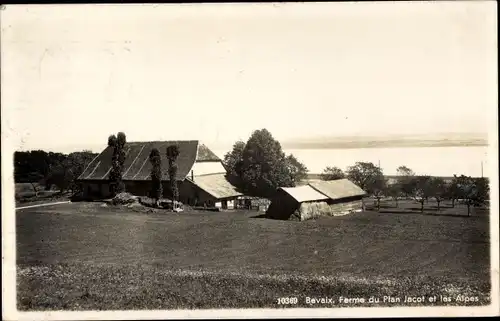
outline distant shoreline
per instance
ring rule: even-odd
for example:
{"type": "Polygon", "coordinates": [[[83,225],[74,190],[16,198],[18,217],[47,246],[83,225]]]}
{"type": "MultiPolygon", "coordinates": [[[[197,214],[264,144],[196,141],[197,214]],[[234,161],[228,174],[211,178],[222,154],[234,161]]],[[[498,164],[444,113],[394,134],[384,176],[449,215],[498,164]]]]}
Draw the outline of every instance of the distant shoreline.
{"type": "MultiPolygon", "coordinates": [[[[406,136],[405,135],[384,137],[366,136],[322,137],[308,138],[300,138],[285,140],[278,139],[283,149],[301,149],[305,150],[312,149],[353,149],[386,148],[453,147],[485,147],[489,145],[486,135],[474,135],[462,134],[460,135],[444,135],[440,136],[436,135],[406,136]]],[[[69,153],[77,151],[88,150],[99,153],[106,147],[106,144],[90,144],[88,145],[60,146],[61,147],[41,147],[29,149],[22,149],[23,151],[40,149],[45,151],[69,153]]],[[[227,152],[232,149],[234,142],[216,142],[203,140],[199,140],[213,150],[224,150],[227,152]]]]}
{"type": "Polygon", "coordinates": [[[371,148],[409,148],[432,147],[475,147],[488,146],[487,140],[481,139],[475,140],[401,140],[379,141],[327,141],[305,142],[287,142],[282,144],[283,149],[348,149],[371,148]]]}

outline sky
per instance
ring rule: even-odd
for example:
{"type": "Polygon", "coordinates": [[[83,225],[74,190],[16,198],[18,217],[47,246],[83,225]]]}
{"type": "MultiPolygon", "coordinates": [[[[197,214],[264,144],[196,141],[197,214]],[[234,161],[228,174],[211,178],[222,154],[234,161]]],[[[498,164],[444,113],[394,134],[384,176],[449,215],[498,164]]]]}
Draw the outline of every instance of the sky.
{"type": "Polygon", "coordinates": [[[36,149],[63,150],[104,145],[109,135],[123,130],[130,141],[198,139],[216,146],[248,138],[253,130],[267,128],[278,140],[322,136],[425,134],[439,132],[488,132],[496,124],[497,78],[496,1],[446,2],[265,4],[147,5],[73,5],[7,6],[1,13],[2,41],[2,135],[14,149],[36,149]]]}

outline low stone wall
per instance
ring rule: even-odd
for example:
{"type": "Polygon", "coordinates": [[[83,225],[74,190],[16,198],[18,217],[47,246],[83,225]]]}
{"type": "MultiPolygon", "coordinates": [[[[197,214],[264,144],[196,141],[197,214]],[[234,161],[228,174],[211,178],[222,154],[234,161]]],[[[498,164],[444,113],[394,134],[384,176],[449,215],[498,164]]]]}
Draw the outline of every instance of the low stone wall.
{"type": "Polygon", "coordinates": [[[323,216],[339,216],[361,211],[363,205],[361,200],[356,200],[358,201],[354,201],[343,203],[334,204],[330,205],[325,202],[318,202],[302,203],[298,210],[291,215],[290,220],[298,220],[302,221],[312,219],[323,216]]]}

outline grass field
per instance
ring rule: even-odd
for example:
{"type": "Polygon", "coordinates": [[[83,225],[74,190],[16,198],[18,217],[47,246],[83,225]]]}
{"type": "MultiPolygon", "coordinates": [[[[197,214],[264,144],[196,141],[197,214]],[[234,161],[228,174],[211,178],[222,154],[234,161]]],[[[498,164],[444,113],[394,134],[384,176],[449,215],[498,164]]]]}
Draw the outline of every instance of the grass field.
{"type": "MultiPolygon", "coordinates": [[[[258,217],[259,212],[233,212],[145,213],[111,207],[103,207],[98,203],[75,203],[49,207],[20,210],[16,212],[18,283],[18,308],[22,310],[85,309],[147,309],[257,307],[284,307],[276,303],[279,297],[298,297],[298,304],[292,307],[306,306],[305,297],[380,297],[380,305],[398,305],[403,303],[382,302],[382,298],[389,295],[402,298],[406,295],[449,296],[453,298],[452,304],[465,305],[456,301],[457,295],[477,297],[479,301],[466,303],[478,305],[489,303],[489,216],[479,211],[466,218],[463,206],[448,210],[459,216],[408,213],[366,212],[302,222],[277,221],[258,217]]],[[[419,205],[408,203],[401,206],[409,208],[419,205]]]]}
{"type": "Polygon", "coordinates": [[[69,199],[70,193],[66,193],[62,194],[57,190],[45,190],[43,185],[36,183],[35,185],[38,190],[38,197],[36,194],[31,183],[15,183],[15,201],[16,207],[21,206],[40,204],[57,201],[69,199]]]}

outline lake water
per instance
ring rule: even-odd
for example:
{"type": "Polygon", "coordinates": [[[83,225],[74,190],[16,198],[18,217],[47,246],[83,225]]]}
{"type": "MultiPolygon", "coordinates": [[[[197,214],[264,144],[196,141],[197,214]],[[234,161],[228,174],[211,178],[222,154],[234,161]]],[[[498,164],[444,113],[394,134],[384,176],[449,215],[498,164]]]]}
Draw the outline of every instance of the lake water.
{"type": "MultiPolygon", "coordinates": [[[[481,162],[483,162],[483,176],[489,176],[489,159],[487,146],[472,147],[420,147],[398,148],[371,148],[349,149],[284,149],[287,154],[291,153],[297,157],[300,161],[306,165],[310,173],[321,173],[326,166],[337,166],[344,170],[358,161],[373,162],[376,166],[380,161],[380,165],[385,175],[395,175],[397,167],[404,165],[410,168],[419,175],[450,176],[454,174],[462,174],[470,176],[481,176],[481,162]]],[[[213,150],[218,156],[222,157],[228,150],[213,150]]]]}

